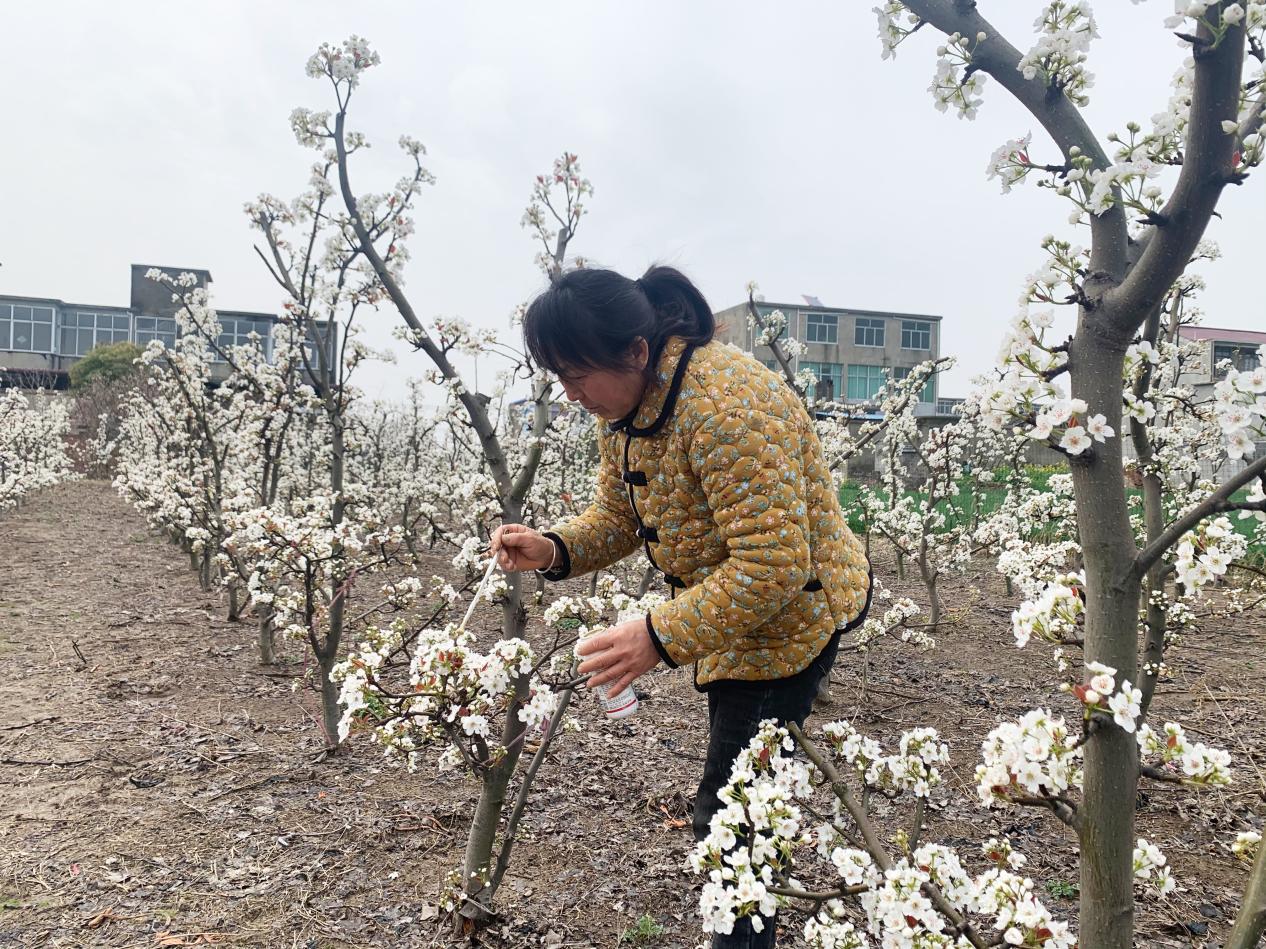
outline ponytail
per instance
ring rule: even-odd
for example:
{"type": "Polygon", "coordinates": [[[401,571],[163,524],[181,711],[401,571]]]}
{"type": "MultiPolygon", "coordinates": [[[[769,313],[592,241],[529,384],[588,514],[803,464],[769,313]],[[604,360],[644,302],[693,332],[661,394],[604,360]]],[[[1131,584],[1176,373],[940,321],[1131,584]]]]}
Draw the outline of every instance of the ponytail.
{"type": "Polygon", "coordinates": [[[715,333],[715,321],[711,310],[702,294],[686,276],[676,269],[661,265],[652,265],[635,283],[650,302],[658,317],[658,332],[654,340],[648,338],[653,356],[657,355],[670,336],[681,336],[692,345],[703,345],[711,341],[715,333]]]}

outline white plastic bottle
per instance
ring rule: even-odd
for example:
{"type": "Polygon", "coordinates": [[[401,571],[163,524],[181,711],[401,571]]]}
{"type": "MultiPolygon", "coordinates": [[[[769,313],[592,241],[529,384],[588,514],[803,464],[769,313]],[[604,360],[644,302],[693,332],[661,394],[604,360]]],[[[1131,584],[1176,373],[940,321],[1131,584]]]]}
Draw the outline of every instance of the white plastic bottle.
{"type": "MultiPolygon", "coordinates": [[[[637,713],[639,701],[631,683],[617,695],[610,696],[610,685],[601,685],[594,688],[604,713],[611,719],[621,719],[637,713]]],[[[582,633],[578,645],[600,630],[595,630],[594,633],[582,633]]],[[[596,653],[577,657],[583,660],[590,659],[602,653],[596,653]]]]}
{"type": "Polygon", "coordinates": [[[608,685],[597,686],[595,690],[598,695],[600,704],[608,718],[615,719],[621,719],[635,714],[638,709],[638,698],[631,684],[618,695],[614,696],[609,695],[610,689],[608,685]]]}

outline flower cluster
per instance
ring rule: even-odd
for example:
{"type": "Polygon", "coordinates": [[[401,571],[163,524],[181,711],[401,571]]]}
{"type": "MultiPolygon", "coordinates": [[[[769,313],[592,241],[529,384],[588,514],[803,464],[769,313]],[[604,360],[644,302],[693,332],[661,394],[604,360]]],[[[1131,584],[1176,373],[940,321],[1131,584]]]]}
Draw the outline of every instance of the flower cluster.
{"type": "Polygon", "coordinates": [[[1136,884],[1143,886],[1159,898],[1165,898],[1175,890],[1176,884],[1167,865],[1167,859],[1159,849],[1144,838],[1138,838],[1133,855],[1133,873],[1136,884]]]}
{"type": "Polygon", "coordinates": [[[1128,679],[1116,680],[1117,670],[1096,661],[1086,662],[1086,668],[1090,675],[1089,682],[1077,684],[1065,684],[1060,688],[1067,689],[1084,707],[1084,714],[1088,718],[1096,713],[1109,714],[1118,726],[1127,732],[1134,733],[1141,710],[1142,691],[1131,684],[1128,679]]]}
{"type": "Polygon", "coordinates": [[[1196,528],[1185,535],[1174,549],[1174,564],[1177,579],[1189,592],[1194,593],[1225,574],[1230,564],[1247,554],[1248,539],[1236,532],[1230,520],[1225,517],[1218,517],[1203,522],[1196,528]]]}
{"type": "Polygon", "coordinates": [[[1085,610],[1083,590],[1085,583],[1084,573],[1064,573],[1055,577],[1043,588],[1037,598],[1025,600],[1012,614],[1012,627],[1018,648],[1026,646],[1033,636],[1049,642],[1062,643],[1075,633],[1085,610]]]}
{"type": "Polygon", "coordinates": [[[936,72],[928,91],[932,93],[935,107],[943,113],[952,105],[960,118],[975,119],[982,101],[980,95],[985,83],[986,75],[983,71],[971,69],[973,50],[987,39],[983,32],[970,39],[956,32],[948,36],[944,45],[937,48],[936,72]]]}
{"type": "Polygon", "coordinates": [[[859,650],[868,650],[874,642],[885,636],[889,636],[923,649],[935,647],[935,640],[925,629],[907,626],[908,621],[922,612],[920,606],[908,597],[895,597],[892,590],[875,577],[873,584],[871,613],[866,620],[854,633],[854,640],[859,650]],[[873,615],[876,604],[889,604],[881,615],[873,615]]]}
{"type": "Polygon", "coordinates": [[[1256,367],[1245,372],[1227,365],[1225,377],[1214,385],[1214,408],[1218,423],[1225,437],[1227,455],[1233,459],[1251,457],[1255,450],[1255,439],[1266,439],[1266,343],[1258,348],[1256,367]]]}
{"type": "Polygon", "coordinates": [[[1202,743],[1189,741],[1180,724],[1167,721],[1159,734],[1145,724],[1140,727],[1136,736],[1142,756],[1155,762],[1157,767],[1179,776],[1183,783],[1199,786],[1219,786],[1229,784],[1232,779],[1230,754],[1224,750],[1210,747],[1202,743]]]}
{"type": "Polygon", "coordinates": [[[790,868],[793,847],[800,837],[801,811],[793,802],[797,795],[806,796],[810,790],[808,766],[789,757],[795,743],[785,730],[768,720],[736,758],[729,782],[718,794],[722,807],[712,816],[708,836],[698,844],[689,861],[693,871],[708,876],[699,901],[705,932],[730,934],[738,917],[750,917],[756,932],[764,929],[763,917],[773,916],[780,901],[770,890],[777,876],[790,868]]]}
{"type": "Polygon", "coordinates": [[[1027,712],[1018,721],[1001,723],[989,733],[982,745],[982,761],[975,773],[980,801],[987,807],[1011,803],[1030,797],[1057,798],[1081,783],[1080,750],[1071,740],[1063,718],[1054,718],[1049,711],[1040,709],[1027,712]]]}
{"type": "Polygon", "coordinates": [[[1236,839],[1231,845],[1230,849],[1235,856],[1247,862],[1254,860],[1262,839],[1262,834],[1257,831],[1251,830],[1238,833],[1236,839]]]}
{"type": "Polygon", "coordinates": [[[902,733],[899,754],[884,755],[878,743],[858,732],[846,720],[824,724],[821,732],[837,757],[849,765],[868,786],[890,792],[910,792],[917,797],[928,797],[932,788],[941,784],[941,775],[937,767],[948,763],[948,746],[941,742],[935,730],[930,728],[920,728],[902,733]]]}
{"type": "Polygon", "coordinates": [[[1088,101],[1086,90],[1092,85],[1093,77],[1085,67],[1090,42],[1099,36],[1089,4],[1083,0],[1052,0],[1034,23],[1039,33],[1037,43],[1020,60],[1017,69],[1029,80],[1040,78],[1048,89],[1063,94],[1076,105],[1085,105],[1088,101]]]}

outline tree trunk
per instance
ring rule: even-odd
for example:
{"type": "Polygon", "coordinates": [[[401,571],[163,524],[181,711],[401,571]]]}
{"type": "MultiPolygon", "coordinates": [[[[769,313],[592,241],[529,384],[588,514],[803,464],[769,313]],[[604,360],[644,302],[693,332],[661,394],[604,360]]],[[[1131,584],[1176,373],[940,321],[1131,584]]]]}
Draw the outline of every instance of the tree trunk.
{"type": "Polygon", "coordinates": [[[929,599],[929,623],[934,629],[939,625],[942,615],[942,607],[938,587],[939,577],[927,561],[926,554],[920,557],[920,571],[929,599]]]}
{"type": "Polygon", "coordinates": [[[240,618],[243,598],[240,584],[235,580],[228,584],[228,609],[227,620],[230,622],[238,622],[240,618]]]}
{"type": "Polygon", "coordinates": [[[514,683],[514,698],[507,711],[502,741],[508,752],[501,762],[484,774],[481,790],[468,836],[463,863],[463,892],[465,899],[455,923],[461,927],[463,919],[477,922],[485,922],[495,893],[488,887],[494,845],[507,799],[507,790],[522,750],[522,735],[526,726],[519,720],[517,712],[528,696],[528,676],[519,676],[514,683]]]}
{"type": "Polygon", "coordinates": [[[1259,843],[1256,857],[1238,917],[1225,945],[1225,949],[1253,949],[1259,945],[1266,930],[1266,841],[1259,843]]]}
{"type": "Polygon", "coordinates": [[[273,612],[271,608],[261,605],[258,609],[258,643],[261,665],[273,665],[275,661],[275,629],[273,621],[273,612]]]}
{"type": "MultiPolygon", "coordinates": [[[[1078,525],[1086,572],[1085,659],[1115,667],[1118,679],[1137,683],[1137,645],[1140,584],[1130,573],[1137,551],[1129,521],[1123,475],[1122,440],[1118,435],[1071,459],[1078,525]]],[[[1085,745],[1081,842],[1080,944],[1097,949],[1133,949],[1133,862],[1134,818],[1138,776],[1138,755],[1134,736],[1107,719],[1085,745]]],[[[1070,354],[1073,396],[1087,401],[1090,414],[1102,413],[1116,432],[1121,432],[1123,355],[1128,342],[1101,330],[1102,320],[1082,314],[1070,354]]]]}
{"type": "Polygon", "coordinates": [[[324,734],[327,751],[335,751],[340,743],[338,726],[342,716],[342,710],[339,700],[340,686],[330,678],[330,672],[337,659],[337,651],[334,649],[319,657],[318,666],[321,678],[322,729],[324,734]]]}
{"type": "Polygon", "coordinates": [[[643,572],[638,588],[638,598],[646,595],[654,578],[656,572],[654,567],[648,565],[643,572]]]}

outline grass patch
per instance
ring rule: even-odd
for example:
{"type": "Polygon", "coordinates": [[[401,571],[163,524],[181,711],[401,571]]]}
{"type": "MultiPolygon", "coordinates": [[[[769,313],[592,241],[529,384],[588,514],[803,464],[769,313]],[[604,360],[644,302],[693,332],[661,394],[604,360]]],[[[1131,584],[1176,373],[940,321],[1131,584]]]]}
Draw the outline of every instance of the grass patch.
{"type": "Polygon", "coordinates": [[[664,933],[664,927],[657,923],[653,916],[649,914],[643,914],[634,924],[622,932],[618,941],[618,945],[647,946],[657,940],[664,933]]]}

